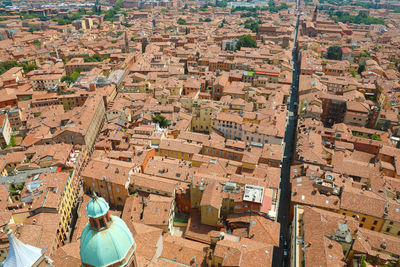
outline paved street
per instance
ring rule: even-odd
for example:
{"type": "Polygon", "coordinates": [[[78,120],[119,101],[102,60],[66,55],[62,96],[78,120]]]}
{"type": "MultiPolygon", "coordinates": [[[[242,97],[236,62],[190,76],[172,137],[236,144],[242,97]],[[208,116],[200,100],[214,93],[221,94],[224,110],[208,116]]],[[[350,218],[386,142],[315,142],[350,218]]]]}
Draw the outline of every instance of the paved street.
{"type": "Polygon", "coordinates": [[[290,169],[295,141],[295,133],[297,122],[297,109],[298,97],[299,75],[299,67],[297,55],[297,38],[300,13],[300,7],[299,0],[297,0],[297,19],[294,37],[294,45],[292,53],[293,67],[293,78],[288,109],[287,123],[284,141],[281,177],[280,189],[281,193],[279,203],[279,208],[278,221],[281,226],[281,236],[280,247],[274,250],[273,261],[273,266],[289,266],[289,257],[290,253],[289,250],[287,256],[284,256],[284,239],[288,242],[287,248],[289,249],[290,236],[289,223],[288,219],[290,210],[290,196],[291,192],[290,185],[290,169]]]}

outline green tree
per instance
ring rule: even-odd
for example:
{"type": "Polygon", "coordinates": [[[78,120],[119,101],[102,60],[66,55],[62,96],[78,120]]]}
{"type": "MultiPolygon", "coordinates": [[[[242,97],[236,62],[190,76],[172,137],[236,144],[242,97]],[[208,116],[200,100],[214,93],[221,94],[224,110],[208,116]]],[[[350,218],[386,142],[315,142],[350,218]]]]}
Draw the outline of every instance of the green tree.
{"type": "Polygon", "coordinates": [[[382,141],[381,137],[377,134],[372,134],[371,137],[371,139],[379,141],[382,141]]]}
{"type": "Polygon", "coordinates": [[[207,22],[211,22],[212,21],[211,18],[208,17],[203,21],[207,22]]]}
{"type": "Polygon", "coordinates": [[[23,68],[25,73],[27,73],[32,70],[37,68],[37,67],[36,63],[28,62],[30,63],[18,63],[17,61],[13,60],[12,61],[8,61],[0,62],[0,75],[4,73],[10,69],[14,67],[21,67],[23,68]]]}
{"type": "Polygon", "coordinates": [[[356,75],[356,72],[354,70],[350,70],[348,71],[355,79],[356,75]]]}
{"type": "Polygon", "coordinates": [[[249,20],[246,20],[244,24],[244,28],[252,30],[252,32],[256,33],[257,31],[258,33],[259,24],[262,24],[262,21],[260,20],[257,21],[252,19],[247,19],[249,20]]]}
{"type": "Polygon", "coordinates": [[[8,189],[8,191],[9,191],[11,195],[16,195],[20,193],[20,191],[22,191],[24,187],[25,183],[25,182],[21,183],[11,183],[8,189]]]}
{"type": "Polygon", "coordinates": [[[131,36],[130,41],[134,42],[132,41],[135,41],[135,39],[136,38],[132,37],[131,36]]]}
{"type": "Polygon", "coordinates": [[[77,68],[76,68],[74,72],[70,75],[66,75],[62,77],[61,78],[61,82],[64,82],[68,84],[69,86],[72,82],[73,83],[79,78],[81,70],[77,68]]]}
{"type": "Polygon", "coordinates": [[[270,7],[275,7],[275,3],[274,0],[269,0],[268,5],[270,7]]]}
{"type": "Polygon", "coordinates": [[[220,1],[216,0],[215,6],[218,7],[220,7],[225,8],[227,5],[228,1],[226,0],[224,0],[220,1]]]}
{"type": "Polygon", "coordinates": [[[23,68],[25,73],[29,73],[29,72],[38,68],[35,62],[31,62],[27,63],[22,63],[18,65],[23,68]]]}
{"type": "Polygon", "coordinates": [[[114,9],[118,11],[122,8],[123,8],[123,1],[121,0],[119,0],[115,3],[114,8],[114,9]]]}
{"type": "Polygon", "coordinates": [[[33,42],[34,45],[37,46],[41,46],[41,42],[37,39],[36,38],[33,42]]]}
{"type": "Polygon", "coordinates": [[[41,31],[41,28],[36,26],[30,26],[28,30],[28,32],[32,33],[36,31],[41,31]]]}
{"type": "Polygon", "coordinates": [[[76,13],[71,16],[71,20],[77,20],[82,18],[82,16],[80,14],[76,13]]]}
{"type": "Polygon", "coordinates": [[[341,60],[342,56],[342,47],[337,45],[332,45],[334,46],[330,46],[327,51],[327,58],[333,60],[341,60]]]}
{"type": "Polygon", "coordinates": [[[57,21],[58,25],[64,25],[71,24],[72,22],[71,20],[63,18],[59,18],[57,21]]]}
{"type": "Polygon", "coordinates": [[[368,14],[364,13],[360,13],[357,15],[351,15],[347,12],[341,11],[335,11],[337,12],[332,11],[328,11],[328,13],[331,19],[335,21],[336,23],[339,22],[347,23],[347,22],[355,24],[364,24],[368,25],[375,24],[379,24],[384,25],[385,22],[384,19],[380,18],[369,17],[368,14]]]}
{"type": "Polygon", "coordinates": [[[177,23],[180,25],[186,25],[186,21],[184,19],[180,18],[177,20],[177,23]]]}
{"type": "Polygon", "coordinates": [[[152,117],[152,121],[155,123],[158,123],[161,128],[167,128],[168,126],[168,120],[163,116],[159,114],[157,114],[152,117]]]}
{"type": "Polygon", "coordinates": [[[42,16],[39,17],[39,20],[42,21],[47,21],[50,19],[47,17],[42,15],[42,16]]]}
{"type": "Polygon", "coordinates": [[[9,148],[17,146],[15,136],[11,136],[9,144],[5,146],[5,148],[9,148]]]}
{"type": "Polygon", "coordinates": [[[69,75],[64,75],[66,76],[62,76],[60,80],[60,81],[69,85],[70,84],[74,82],[71,76],[69,75]]]}
{"type": "Polygon", "coordinates": [[[99,54],[94,54],[93,56],[89,57],[85,57],[84,60],[86,62],[101,62],[109,57],[107,56],[102,56],[99,54]]]}
{"type": "Polygon", "coordinates": [[[257,43],[255,39],[250,35],[241,35],[239,39],[237,44],[237,48],[238,50],[242,47],[256,48],[257,47],[257,43]]]}

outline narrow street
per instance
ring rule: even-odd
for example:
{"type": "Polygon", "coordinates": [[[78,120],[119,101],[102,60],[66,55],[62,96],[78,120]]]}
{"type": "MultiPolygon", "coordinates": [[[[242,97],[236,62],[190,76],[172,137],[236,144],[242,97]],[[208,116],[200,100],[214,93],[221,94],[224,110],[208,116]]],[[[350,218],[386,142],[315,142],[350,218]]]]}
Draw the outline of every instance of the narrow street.
{"type": "Polygon", "coordinates": [[[289,266],[290,244],[290,222],[288,221],[290,209],[291,190],[290,187],[290,168],[292,161],[292,157],[295,145],[295,134],[297,123],[298,94],[299,80],[299,75],[300,67],[298,63],[297,46],[297,39],[300,14],[300,2],[297,0],[297,14],[296,25],[294,35],[294,45],[292,53],[293,69],[293,79],[290,94],[287,119],[286,128],[283,146],[283,153],[281,173],[280,192],[278,220],[281,226],[280,231],[281,236],[280,243],[280,247],[274,250],[273,261],[272,266],[289,266]],[[287,241],[287,245],[285,245],[285,241],[287,241]]]}

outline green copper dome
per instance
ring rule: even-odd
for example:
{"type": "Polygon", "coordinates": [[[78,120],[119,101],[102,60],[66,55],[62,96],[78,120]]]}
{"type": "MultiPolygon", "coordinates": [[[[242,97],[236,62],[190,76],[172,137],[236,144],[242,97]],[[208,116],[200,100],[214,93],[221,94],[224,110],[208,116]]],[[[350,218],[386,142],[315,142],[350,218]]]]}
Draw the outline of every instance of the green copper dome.
{"type": "Polygon", "coordinates": [[[95,220],[104,220],[109,217],[107,227],[97,228],[89,223],[87,224],[81,234],[80,249],[81,262],[90,266],[103,267],[112,265],[118,263],[118,266],[126,266],[136,249],[136,244],[131,232],[123,220],[115,216],[109,216],[107,212],[109,208],[108,203],[102,198],[95,197],[87,204],[87,213],[89,217],[96,218],[95,220]],[[100,217],[104,215],[104,219],[100,217]]]}
{"type": "Polygon", "coordinates": [[[107,213],[109,209],[109,205],[108,204],[103,198],[95,196],[95,197],[91,199],[87,205],[86,210],[88,216],[93,218],[97,218],[101,216],[103,216],[107,213]]]}

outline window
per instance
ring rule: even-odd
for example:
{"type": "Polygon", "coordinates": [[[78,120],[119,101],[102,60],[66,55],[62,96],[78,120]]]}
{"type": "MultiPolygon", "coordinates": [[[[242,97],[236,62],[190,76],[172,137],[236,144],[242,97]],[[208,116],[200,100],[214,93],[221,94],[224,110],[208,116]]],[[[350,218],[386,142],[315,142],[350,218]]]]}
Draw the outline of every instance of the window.
{"type": "Polygon", "coordinates": [[[99,219],[100,226],[101,228],[106,227],[106,225],[103,219],[99,219]]]}
{"type": "Polygon", "coordinates": [[[386,232],[390,232],[391,228],[389,227],[387,227],[386,230],[386,232]]]}
{"type": "Polygon", "coordinates": [[[364,216],[361,221],[364,222],[365,222],[366,218],[364,216]]]}
{"type": "Polygon", "coordinates": [[[361,224],[359,224],[360,227],[364,227],[363,226],[362,222],[361,224]]]}
{"type": "Polygon", "coordinates": [[[393,221],[390,221],[389,224],[392,225],[393,225],[393,221]]]}
{"type": "Polygon", "coordinates": [[[373,223],[373,225],[377,225],[378,221],[376,219],[373,223]]]}
{"type": "Polygon", "coordinates": [[[400,231],[398,231],[397,235],[400,236],[400,231]]]}
{"type": "Polygon", "coordinates": [[[116,190],[119,194],[119,188],[116,188],[116,190]]]}
{"type": "Polygon", "coordinates": [[[371,230],[375,230],[375,227],[373,226],[372,225],[371,230]]]}

